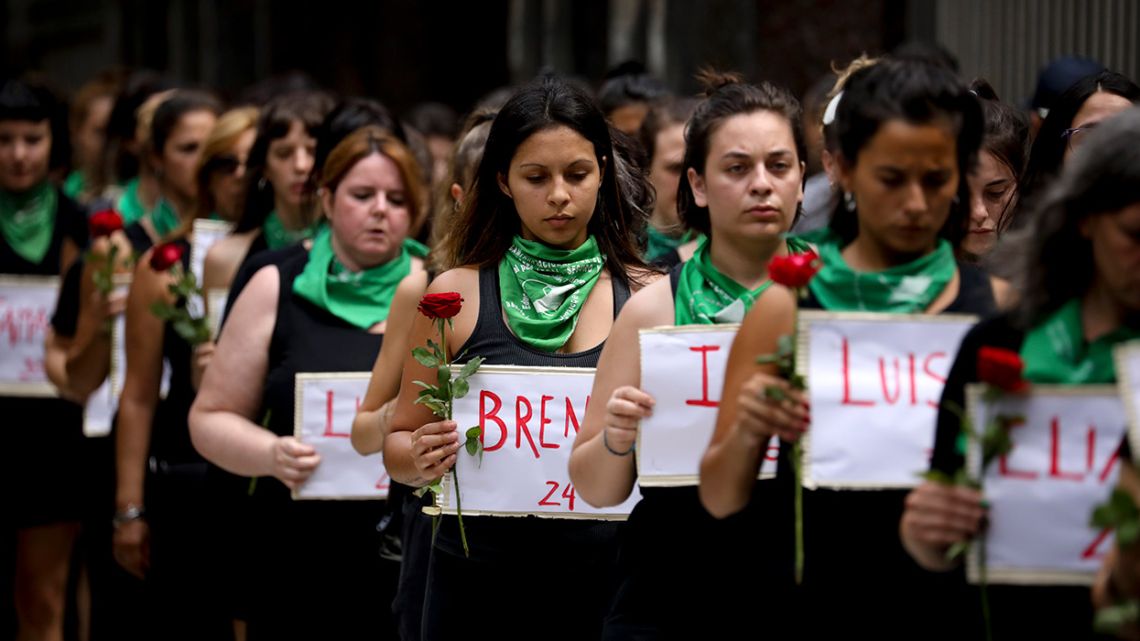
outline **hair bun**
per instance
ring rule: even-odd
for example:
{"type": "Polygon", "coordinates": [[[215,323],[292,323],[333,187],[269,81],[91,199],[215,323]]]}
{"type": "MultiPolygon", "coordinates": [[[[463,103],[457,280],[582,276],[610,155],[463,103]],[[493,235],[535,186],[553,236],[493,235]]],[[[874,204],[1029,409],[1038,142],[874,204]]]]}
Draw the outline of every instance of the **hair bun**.
{"type": "Polygon", "coordinates": [[[734,72],[724,72],[709,68],[704,68],[697,73],[696,78],[703,88],[703,93],[705,97],[709,97],[725,86],[740,84],[744,82],[742,74],[734,72]]]}

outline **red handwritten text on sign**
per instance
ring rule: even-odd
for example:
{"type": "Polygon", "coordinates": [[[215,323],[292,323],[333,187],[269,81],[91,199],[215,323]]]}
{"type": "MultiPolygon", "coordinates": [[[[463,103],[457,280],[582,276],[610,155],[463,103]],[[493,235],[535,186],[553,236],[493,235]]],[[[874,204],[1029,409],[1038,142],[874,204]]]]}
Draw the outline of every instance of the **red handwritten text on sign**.
{"type": "Polygon", "coordinates": [[[51,315],[55,307],[58,291],[58,278],[26,278],[14,279],[0,275],[0,352],[0,382],[49,386],[44,369],[44,342],[51,315]]]}
{"type": "Polygon", "coordinates": [[[352,424],[368,385],[370,373],[298,374],[296,382],[297,405],[300,409],[300,420],[295,427],[296,437],[313,446],[321,457],[321,461],[313,475],[295,494],[298,499],[321,498],[383,498],[387,496],[389,481],[380,454],[361,457],[352,447],[350,441],[352,424]]]}

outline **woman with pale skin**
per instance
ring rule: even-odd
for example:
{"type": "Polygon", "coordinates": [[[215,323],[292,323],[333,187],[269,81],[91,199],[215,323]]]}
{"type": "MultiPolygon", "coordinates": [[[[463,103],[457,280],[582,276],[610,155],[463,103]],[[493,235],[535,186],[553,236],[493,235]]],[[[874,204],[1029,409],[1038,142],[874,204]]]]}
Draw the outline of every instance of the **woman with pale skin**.
{"type": "MultiPolygon", "coordinates": [[[[948,70],[922,62],[883,60],[850,76],[837,110],[840,177],[844,195],[832,216],[828,233],[815,239],[822,266],[798,307],[840,311],[923,314],[952,313],[991,314],[1004,299],[1008,285],[955,258],[955,248],[966,232],[969,190],[965,179],[982,137],[982,117],[975,99],[948,70]],[[905,285],[921,281],[923,290],[905,285]]],[[[789,290],[774,286],[746,316],[730,351],[714,435],[700,466],[700,502],[718,519],[739,514],[763,527],[777,572],[767,586],[781,591],[778,608],[810,607],[811,603],[827,603],[828,617],[780,617],[780,622],[814,638],[850,633],[873,621],[876,638],[911,638],[927,604],[915,595],[936,593],[936,587],[907,563],[895,534],[905,493],[894,490],[858,492],[822,489],[804,492],[804,573],[801,587],[793,584],[793,491],[789,444],[799,439],[812,423],[805,395],[777,376],[774,364],[757,364],[758,355],[776,353],[778,337],[792,333],[797,301],[789,290]],[[756,479],[772,436],[781,438],[781,453],[774,487],[756,479]],[[899,614],[886,626],[865,615],[884,601],[899,604],[899,614]],[[786,398],[774,401],[764,390],[771,386],[781,388],[786,398]],[[857,575],[859,589],[851,591],[857,575]]]]}
{"type": "MultiPolygon", "coordinates": [[[[591,398],[609,400],[590,403],[569,462],[570,475],[578,496],[596,506],[618,505],[628,498],[637,479],[633,450],[641,420],[652,415],[658,400],[639,388],[641,372],[638,330],[662,326],[737,322],[770,285],[766,268],[770,259],[806,245],[784,239],[802,200],[804,142],[799,125],[799,104],[789,92],[766,83],[755,86],[743,84],[736,77],[711,75],[704,77],[708,90],[689,122],[683,167],[686,174],[679,207],[685,226],[704,235],[695,257],[633,296],[617,320],[599,360],[591,398]],[[725,311],[738,304],[739,317],[725,311]]],[[[708,553],[679,559],[670,554],[671,541],[725,540],[699,504],[695,487],[645,489],[628,522],[620,555],[623,584],[607,619],[604,638],[653,638],[710,632],[699,588],[710,580],[708,553]]],[[[694,463],[702,452],[691,452],[694,463]]]]}
{"type": "Polygon", "coordinates": [[[653,105],[641,126],[639,136],[650,162],[648,177],[656,195],[654,207],[647,230],[648,238],[646,261],[667,269],[692,257],[696,249],[697,241],[690,230],[684,229],[678,216],[677,193],[683,170],[683,159],[685,152],[684,126],[696,106],[696,101],[690,98],[667,98],[653,105]]]}
{"type": "Polygon", "coordinates": [[[392,599],[398,567],[378,557],[375,524],[383,515],[383,502],[293,501],[288,492],[302,486],[322,462],[313,447],[294,437],[295,374],[303,372],[356,371],[367,368],[383,341],[393,294],[401,279],[423,267],[403,246],[405,235],[425,210],[418,171],[408,149],[378,127],[367,127],[345,138],[330,154],[321,173],[319,199],[329,223],[313,240],[312,250],[260,270],[238,297],[189,418],[195,447],[214,464],[236,475],[258,478],[246,509],[251,510],[250,532],[237,532],[227,545],[248,546],[254,586],[247,615],[250,640],[332,635],[339,639],[362,639],[390,634],[391,621],[377,619],[375,607],[392,599]],[[299,590],[306,591],[306,608],[286,617],[280,609],[295,600],[299,590]],[[324,590],[324,586],[338,584],[337,591],[324,590]]]}
{"type": "MultiPolygon", "coordinates": [[[[1117,375],[1112,353],[1115,346],[1140,338],[1136,317],[1140,317],[1140,109],[1134,108],[1102,122],[1070,159],[1043,200],[1034,207],[1021,268],[1021,299],[1014,310],[979,323],[964,337],[943,392],[931,465],[943,478],[953,478],[966,462],[958,444],[964,425],[951,406],[964,406],[966,385],[978,382],[979,351],[986,346],[1016,352],[1023,363],[1022,377],[1031,385],[1116,385],[1117,375]]],[[[952,546],[984,536],[988,507],[982,491],[929,479],[910,492],[898,528],[905,550],[920,567],[940,574],[955,590],[941,605],[955,612],[956,638],[981,638],[984,624],[978,589],[967,585],[961,559],[946,556],[952,546]]],[[[1089,587],[1073,585],[991,585],[987,589],[994,640],[1031,638],[1094,639],[1089,587]]],[[[1093,506],[1048,500],[1049,492],[1034,497],[1056,522],[1088,522],[1093,506]]],[[[1135,597],[1135,549],[1122,553],[1113,586],[1122,595],[1135,597]]],[[[1122,467],[1119,485],[1136,495],[1136,477],[1131,465],[1122,467]]],[[[1118,454],[1126,461],[1130,449],[1124,441],[1118,454]]],[[[1040,488],[1024,486],[1026,492],[1039,492],[1040,488]]]]}
{"type": "MultiPolygon", "coordinates": [[[[460,266],[438,276],[426,292],[459,292],[465,303],[446,329],[449,358],[483,356],[486,364],[592,367],[630,288],[649,277],[636,244],[636,230],[645,221],[634,219],[615,178],[612,135],[600,110],[582,90],[556,79],[546,78],[518,92],[498,113],[491,129],[475,181],[440,248],[447,263],[460,266]],[[565,293],[553,314],[540,311],[517,292],[520,278],[540,279],[565,293]],[[527,261],[543,261],[542,271],[518,277],[527,261]]],[[[471,557],[465,556],[455,518],[444,517],[435,539],[424,606],[423,639],[452,639],[459,635],[515,637],[539,631],[548,638],[586,639],[598,636],[609,594],[605,577],[613,571],[617,526],[606,522],[467,516],[464,521],[471,557]],[[511,618],[454,616],[471,591],[512,594],[511,618]],[[573,613],[555,627],[544,618],[545,604],[574,598],[573,613]],[[537,574],[533,561],[540,548],[548,560],[537,574]]],[[[424,380],[433,373],[407,356],[391,430],[385,441],[385,465],[394,480],[417,488],[430,484],[455,464],[459,438],[455,421],[441,421],[415,400],[413,380],[424,380]]],[[[408,344],[419,345],[435,337],[435,322],[416,316],[408,344]]]]}
{"type": "MultiPolygon", "coordinates": [[[[82,432],[82,408],[65,398],[72,397],[60,359],[47,352],[44,365],[49,380],[61,384],[62,399],[0,395],[0,411],[10,426],[5,445],[13,455],[0,477],[10,530],[4,551],[11,559],[13,573],[3,577],[13,582],[3,592],[13,595],[17,640],[63,640],[69,569],[84,507],[82,499],[84,440],[82,432]]],[[[7,276],[60,276],[68,273],[88,240],[85,212],[51,183],[49,176],[53,144],[64,144],[66,132],[61,125],[63,107],[50,91],[34,83],[11,79],[0,81],[0,274],[7,276]]],[[[66,349],[71,338],[48,327],[45,331],[47,344],[66,349]]]]}
{"type": "Polygon", "coordinates": [[[73,168],[63,185],[64,193],[84,204],[88,204],[102,193],[106,173],[101,166],[106,138],[106,129],[120,84],[109,77],[93,79],[81,87],[74,98],[69,119],[72,143],[74,150],[73,168]]]}

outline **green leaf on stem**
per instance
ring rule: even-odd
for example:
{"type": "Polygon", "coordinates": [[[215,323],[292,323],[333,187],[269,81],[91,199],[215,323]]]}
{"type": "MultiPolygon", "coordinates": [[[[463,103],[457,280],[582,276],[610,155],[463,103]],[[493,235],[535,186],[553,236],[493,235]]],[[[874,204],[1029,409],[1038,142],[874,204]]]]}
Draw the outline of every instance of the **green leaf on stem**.
{"type": "Polygon", "coordinates": [[[439,359],[425,348],[421,347],[417,347],[412,350],[412,354],[416,361],[425,367],[433,369],[439,367],[440,363],[439,359]]]}
{"type": "Polygon", "coordinates": [[[196,330],[193,323],[188,319],[183,318],[174,320],[173,327],[177,334],[188,341],[186,342],[193,342],[193,337],[196,336],[196,330]]]}
{"type": "Polygon", "coordinates": [[[1118,488],[1114,490],[1108,500],[1094,509],[1091,519],[1090,525],[1097,528],[1115,528],[1117,546],[1125,547],[1134,543],[1140,538],[1140,511],[1129,492],[1118,488]]]}
{"type": "Polygon", "coordinates": [[[1140,619],[1140,602],[1133,600],[1097,610],[1094,617],[1094,631],[1103,634],[1116,634],[1125,627],[1135,625],[1140,619]]]}
{"type": "Polygon", "coordinates": [[[482,434],[482,430],[479,426],[475,426],[468,429],[465,433],[466,439],[465,446],[468,454],[479,457],[477,465],[481,466],[483,451],[483,444],[480,438],[482,434]]]}
{"type": "Polygon", "coordinates": [[[453,400],[465,397],[469,391],[469,382],[464,378],[458,378],[452,382],[451,387],[453,400]]]}
{"type": "Polygon", "coordinates": [[[165,303],[160,301],[152,304],[150,309],[153,315],[154,315],[161,320],[166,321],[171,320],[175,314],[175,310],[165,303]]]}
{"type": "Polygon", "coordinates": [[[465,363],[457,377],[457,379],[461,379],[466,380],[475,373],[482,364],[485,359],[482,357],[477,357],[465,363]]]}
{"type": "Polygon", "coordinates": [[[764,390],[764,394],[767,399],[775,401],[781,401],[785,400],[789,397],[781,387],[773,386],[767,386],[764,390]]]}
{"type": "Polygon", "coordinates": [[[778,354],[769,353],[761,355],[756,358],[756,363],[762,365],[777,364],[783,361],[784,357],[778,354]]]}
{"type": "Polygon", "coordinates": [[[948,561],[956,561],[967,553],[971,545],[970,541],[958,541],[949,547],[944,558],[948,561]]]}

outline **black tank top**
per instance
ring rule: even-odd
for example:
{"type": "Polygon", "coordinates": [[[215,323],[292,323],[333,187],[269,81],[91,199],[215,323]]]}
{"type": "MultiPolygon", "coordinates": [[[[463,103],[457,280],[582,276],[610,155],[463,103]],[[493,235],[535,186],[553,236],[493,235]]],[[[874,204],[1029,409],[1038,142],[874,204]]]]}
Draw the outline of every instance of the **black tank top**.
{"type": "MultiPolygon", "coordinates": [[[[464,523],[472,559],[487,560],[529,559],[531,553],[547,556],[551,550],[574,551],[560,556],[571,566],[579,558],[596,558],[615,545],[619,524],[611,521],[540,519],[536,517],[464,517],[464,523]]],[[[548,367],[595,367],[605,342],[585,351],[567,354],[542,352],[526,344],[510,332],[503,319],[497,266],[482,267],[479,272],[479,309],[475,328],[465,344],[455,352],[484,357],[484,364],[548,367]]],[[[442,519],[435,545],[453,555],[464,556],[456,517],[447,516],[442,519]]],[[[614,318],[630,297],[629,284],[622,278],[612,274],[614,318]]]]}

